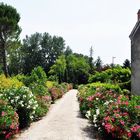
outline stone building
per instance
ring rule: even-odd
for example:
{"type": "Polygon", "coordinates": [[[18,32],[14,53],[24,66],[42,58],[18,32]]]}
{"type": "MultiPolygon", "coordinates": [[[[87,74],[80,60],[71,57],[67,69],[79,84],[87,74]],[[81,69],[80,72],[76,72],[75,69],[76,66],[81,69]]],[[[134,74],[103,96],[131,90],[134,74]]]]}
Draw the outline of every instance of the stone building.
{"type": "Polygon", "coordinates": [[[131,82],[131,90],[132,94],[135,94],[140,95],[140,9],[137,14],[138,18],[138,19],[135,26],[134,27],[129,37],[130,37],[131,41],[131,67],[132,71],[131,82]]]}

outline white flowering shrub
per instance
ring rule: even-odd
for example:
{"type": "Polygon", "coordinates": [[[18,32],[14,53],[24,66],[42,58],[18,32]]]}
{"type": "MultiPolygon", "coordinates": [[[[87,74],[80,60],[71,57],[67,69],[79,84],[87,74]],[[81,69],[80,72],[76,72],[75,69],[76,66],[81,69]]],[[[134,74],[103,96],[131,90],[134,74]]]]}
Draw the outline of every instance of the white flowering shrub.
{"type": "Polygon", "coordinates": [[[19,121],[21,129],[22,128],[29,125],[32,120],[35,113],[35,111],[38,106],[38,104],[35,97],[29,89],[28,87],[23,86],[19,88],[12,88],[5,90],[4,95],[6,99],[8,99],[9,102],[11,106],[15,109],[19,116],[19,121]]]}

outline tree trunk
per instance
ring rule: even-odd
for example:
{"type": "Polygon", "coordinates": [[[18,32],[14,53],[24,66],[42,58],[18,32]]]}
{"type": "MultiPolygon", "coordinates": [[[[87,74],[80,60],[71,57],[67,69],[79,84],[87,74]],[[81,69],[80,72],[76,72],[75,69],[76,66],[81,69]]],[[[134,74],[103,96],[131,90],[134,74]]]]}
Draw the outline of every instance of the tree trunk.
{"type": "Polygon", "coordinates": [[[3,67],[4,73],[7,78],[8,76],[8,71],[7,62],[7,58],[6,54],[5,45],[3,43],[2,49],[2,53],[3,67]]]}

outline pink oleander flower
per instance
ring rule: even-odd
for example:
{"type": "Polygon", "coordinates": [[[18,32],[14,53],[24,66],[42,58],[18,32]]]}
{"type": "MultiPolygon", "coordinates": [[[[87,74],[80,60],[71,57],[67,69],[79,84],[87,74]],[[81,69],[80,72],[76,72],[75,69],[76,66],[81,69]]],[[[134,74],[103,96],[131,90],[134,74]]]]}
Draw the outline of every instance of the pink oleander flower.
{"type": "Polygon", "coordinates": [[[110,116],[108,116],[104,118],[105,121],[109,121],[110,120],[110,116]]]}
{"type": "Polygon", "coordinates": [[[127,135],[130,139],[132,135],[131,132],[128,132],[127,135]]]}
{"type": "Polygon", "coordinates": [[[13,122],[10,126],[11,129],[14,129],[15,127],[14,123],[13,122]]]}
{"type": "Polygon", "coordinates": [[[121,120],[120,119],[120,123],[124,126],[125,122],[121,120]]]}
{"type": "Polygon", "coordinates": [[[135,106],[136,109],[140,109],[140,106],[135,106]]]}
{"type": "Polygon", "coordinates": [[[121,115],[124,116],[128,116],[128,114],[129,113],[125,112],[121,115]]]}
{"type": "Polygon", "coordinates": [[[119,118],[120,116],[120,114],[115,114],[116,118],[119,118]]]}
{"type": "Polygon", "coordinates": [[[3,110],[1,114],[2,117],[6,115],[6,114],[3,110]]]}
{"type": "Polygon", "coordinates": [[[105,128],[107,131],[109,133],[115,130],[115,128],[113,127],[114,126],[108,123],[106,125],[105,123],[105,128]]]}
{"type": "Polygon", "coordinates": [[[90,96],[86,99],[91,102],[92,101],[94,100],[94,96],[90,96]]]}
{"type": "Polygon", "coordinates": [[[136,125],[132,127],[131,130],[133,132],[137,132],[138,129],[140,129],[140,125],[136,125]]]}
{"type": "Polygon", "coordinates": [[[9,139],[11,137],[12,133],[10,131],[5,137],[5,139],[9,139]]]}

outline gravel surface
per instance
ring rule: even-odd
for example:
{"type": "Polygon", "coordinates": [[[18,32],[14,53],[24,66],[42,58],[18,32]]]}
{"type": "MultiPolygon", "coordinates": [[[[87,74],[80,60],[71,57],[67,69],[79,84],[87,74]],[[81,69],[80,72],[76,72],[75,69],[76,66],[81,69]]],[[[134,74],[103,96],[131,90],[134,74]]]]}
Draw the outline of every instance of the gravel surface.
{"type": "Polygon", "coordinates": [[[80,115],[79,106],[76,96],[77,90],[72,90],[63,96],[63,98],[57,101],[56,102],[56,103],[51,106],[50,110],[47,115],[48,116],[43,117],[43,119],[37,122],[32,123],[30,127],[19,134],[16,135],[14,139],[15,140],[91,140],[95,139],[94,133],[93,131],[93,127],[89,122],[88,120],[84,118],[80,115]]]}

